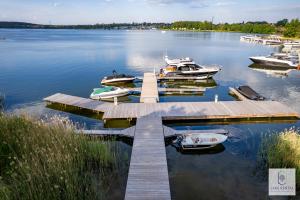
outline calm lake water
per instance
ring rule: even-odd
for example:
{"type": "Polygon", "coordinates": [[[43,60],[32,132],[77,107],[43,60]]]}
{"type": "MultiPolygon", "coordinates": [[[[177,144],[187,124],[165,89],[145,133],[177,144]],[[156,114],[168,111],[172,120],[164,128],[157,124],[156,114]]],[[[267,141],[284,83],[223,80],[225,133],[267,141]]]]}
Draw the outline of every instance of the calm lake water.
{"type": "MultiPolygon", "coordinates": [[[[281,102],[300,112],[300,71],[293,71],[286,76],[275,75],[267,71],[258,71],[248,67],[252,63],[247,57],[257,55],[265,55],[278,50],[278,48],[240,42],[239,38],[242,34],[237,33],[183,32],[167,32],[163,34],[159,31],[113,31],[91,30],[20,30],[0,29],[0,38],[6,38],[0,41],[0,93],[5,94],[5,109],[9,112],[26,112],[37,116],[58,114],[68,117],[73,121],[89,128],[103,128],[103,123],[99,120],[54,110],[47,108],[41,100],[45,97],[58,92],[84,97],[88,97],[93,88],[97,87],[102,77],[110,74],[113,69],[119,72],[142,76],[143,72],[157,70],[164,65],[163,56],[167,53],[171,57],[191,57],[200,64],[218,64],[223,66],[222,70],[208,83],[196,83],[185,82],[161,83],[162,86],[171,87],[178,85],[190,85],[209,86],[203,95],[167,95],[160,98],[162,102],[175,101],[213,101],[215,93],[219,95],[219,100],[235,100],[228,93],[228,87],[243,84],[249,85],[264,96],[281,102]]],[[[300,127],[300,122],[276,122],[278,123],[242,124],[224,124],[214,125],[191,123],[168,125],[176,129],[190,129],[223,128],[230,131],[230,138],[223,145],[214,150],[197,152],[192,154],[178,152],[175,148],[170,145],[166,146],[172,199],[263,199],[267,198],[268,187],[267,182],[256,175],[255,167],[261,136],[266,133],[272,133],[293,126],[300,127]]],[[[127,168],[114,176],[120,176],[117,181],[112,180],[112,199],[123,199],[126,183],[127,168]]],[[[130,156],[131,148],[130,144],[118,140],[120,147],[130,156]]],[[[128,96],[127,102],[138,102],[139,96],[128,96]]]]}

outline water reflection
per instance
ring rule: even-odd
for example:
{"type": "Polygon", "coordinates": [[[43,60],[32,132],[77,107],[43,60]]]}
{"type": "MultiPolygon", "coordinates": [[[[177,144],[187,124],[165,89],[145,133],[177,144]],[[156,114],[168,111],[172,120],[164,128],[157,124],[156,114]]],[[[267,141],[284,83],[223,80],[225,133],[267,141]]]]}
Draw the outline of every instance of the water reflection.
{"type": "Polygon", "coordinates": [[[177,151],[183,154],[192,154],[196,155],[213,154],[217,154],[222,152],[226,149],[225,148],[223,144],[219,144],[215,146],[210,148],[203,149],[187,150],[183,150],[182,148],[172,145],[177,151]]]}
{"type": "Polygon", "coordinates": [[[267,199],[268,195],[268,190],[267,181],[256,174],[257,170],[256,165],[257,154],[262,136],[266,133],[272,133],[280,131],[293,125],[294,124],[249,124],[219,125],[189,124],[174,125],[170,127],[179,130],[184,130],[189,129],[198,130],[218,128],[228,130],[229,134],[228,140],[222,144],[225,147],[220,147],[219,151],[187,153],[178,152],[173,146],[167,146],[167,155],[171,190],[172,194],[172,198],[177,199],[261,199],[267,199]]]}
{"type": "Polygon", "coordinates": [[[195,88],[199,87],[212,88],[216,87],[217,85],[216,81],[212,78],[205,80],[193,80],[187,81],[179,80],[173,81],[161,80],[159,83],[159,87],[174,88],[195,88]]]}
{"type": "Polygon", "coordinates": [[[263,65],[255,64],[253,64],[248,67],[256,71],[262,72],[266,74],[267,74],[268,77],[283,78],[289,77],[288,76],[288,74],[294,70],[296,69],[292,69],[281,67],[275,67],[263,65]]]}

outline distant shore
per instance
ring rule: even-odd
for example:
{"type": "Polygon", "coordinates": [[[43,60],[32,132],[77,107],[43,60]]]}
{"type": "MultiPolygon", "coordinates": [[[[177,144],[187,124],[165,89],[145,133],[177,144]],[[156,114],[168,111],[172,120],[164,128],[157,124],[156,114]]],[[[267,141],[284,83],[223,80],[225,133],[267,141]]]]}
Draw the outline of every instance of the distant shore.
{"type": "Polygon", "coordinates": [[[179,21],[171,23],[146,23],[148,22],[140,23],[118,23],[104,24],[82,25],[49,25],[37,24],[22,22],[6,22],[0,21],[0,28],[11,29],[72,29],[93,30],[97,29],[104,30],[154,30],[177,31],[207,32],[226,32],[254,34],[275,34],[283,36],[286,39],[300,39],[300,24],[299,19],[294,19],[289,22],[285,20],[278,21],[276,24],[263,21],[261,22],[234,23],[232,24],[225,23],[213,24],[212,22],[204,21],[205,22],[197,21],[179,21]]]}

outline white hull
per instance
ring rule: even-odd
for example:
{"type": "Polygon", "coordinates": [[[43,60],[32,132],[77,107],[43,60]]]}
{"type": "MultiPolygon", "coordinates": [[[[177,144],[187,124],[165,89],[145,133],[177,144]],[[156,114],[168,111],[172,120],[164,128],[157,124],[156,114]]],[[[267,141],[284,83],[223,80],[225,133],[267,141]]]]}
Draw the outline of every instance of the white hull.
{"type": "Polygon", "coordinates": [[[95,100],[110,99],[115,97],[119,97],[128,95],[129,91],[130,90],[126,89],[118,88],[117,90],[108,92],[104,92],[100,94],[93,95],[92,93],[90,96],[90,98],[95,100]]]}
{"type": "Polygon", "coordinates": [[[135,80],[135,77],[131,78],[123,78],[109,79],[103,79],[101,82],[101,84],[115,83],[122,82],[131,82],[135,80]]]}
{"type": "Polygon", "coordinates": [[[169,59],[166,55],[165,60],[168,65],[168,66],[162,69],[161,70],[161,76],[166,78],[173,77],[179,78],[180,77],[195,77],[195,79],[199,79],[199,80],[203,79],[207,79],[213,77],[213,74],[214,75],[221,70],[220,66],[215,65],[207,66],[201,65],[197,65],[191,58],[175,59],[169,59]]]}
{"type": "Polygon", "coordinates": [[[182,149],[199,149],[210,148],[222,143],[226,141],[228,137],[227,135],[212,133],[190,133],[192,134],[187,134],[182,136],[182,140],[180,142],[182,149]]]}
{"type": "Polygon", "coordinates": [[[288,60],[283,60],[275,58],[270,58],[263,56],[257,56],[255,57],[250,57],[251,60],[255,63],[259,64],[263,64],[271,66],[288,67],[292,68],[296,68],[297,66],[297,64],[295,64],[292,62],[288,60]]]}

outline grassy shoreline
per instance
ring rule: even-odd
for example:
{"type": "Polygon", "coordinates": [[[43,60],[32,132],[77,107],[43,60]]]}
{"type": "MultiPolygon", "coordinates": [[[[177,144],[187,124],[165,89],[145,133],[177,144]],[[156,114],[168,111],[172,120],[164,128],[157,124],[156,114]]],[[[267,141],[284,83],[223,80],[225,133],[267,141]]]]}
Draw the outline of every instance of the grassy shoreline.
{"type": "Polygon", "coordinates": [[[112,174],[117,165],[116,156],[112,147],[108,142],[91,139],[81,135],[75,134],[72,124],[59,118],[51,122],[37,121],[27,117],[11,116],[0,114],[0,180],[0,199],[6,200],[17,199],[23,199],[27,200],[38,199],[50,200],[55,199],[105,199],[109,188],[108,182],[112,177],[106,178],[107,174],[112,174]]]}
{"type": "Polygon", "coordinates": [[[297,191],[300,191],[300,130],[293,128],[287,129],[278,134],[271,134],[265,135],[262,139],[261,145],[258,154],[258,166],[266,175],[269,168],[296,168],[296,179],[297,191]]]}

